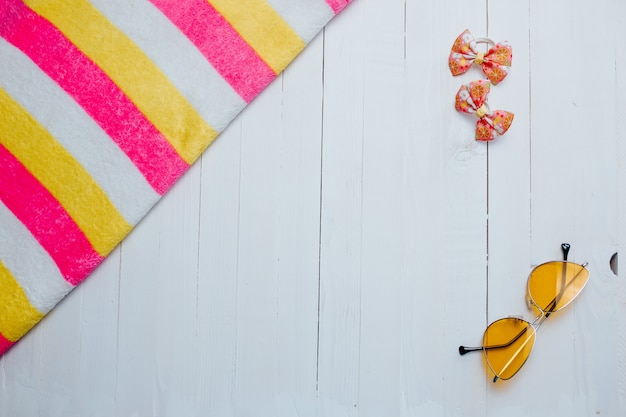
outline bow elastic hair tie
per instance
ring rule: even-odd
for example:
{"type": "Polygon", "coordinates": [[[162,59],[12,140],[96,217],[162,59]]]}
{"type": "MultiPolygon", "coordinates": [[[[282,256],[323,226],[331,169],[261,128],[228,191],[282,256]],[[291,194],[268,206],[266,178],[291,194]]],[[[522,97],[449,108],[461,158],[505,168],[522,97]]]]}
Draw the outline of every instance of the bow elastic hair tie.
{"type": "Polygon", "coordinates": [[[512,123],[515,114],[506,111],[500,110],[491,111],[486,103],[490,88],[491,83],[487,80],[477,80],[466,85],[462,85],[456,95],[455,107],[457,111],[470,114],[475,114],[478,118],[476,125],[476,132],[475,139],[481,141],[490,141],[503,134],[508,130],[512,123]]]}
{"type": "Polygon", "coordinates": [[[453,76],[455,76],[465,73],[471,66],[474,63],[481,66],[483,71],[493,85],[496,85],[505,78],[512,63],[512,48],[504,43],[499,43],[495,44],[492,40],[485,38],[474,39],[473,35],[467,29],[458,36],[453,45],[449,58],[449,66],[453,76]],[[486,53],[481,52],[477,50],[477,43],[486,43],[492,46],[486,53]]]}

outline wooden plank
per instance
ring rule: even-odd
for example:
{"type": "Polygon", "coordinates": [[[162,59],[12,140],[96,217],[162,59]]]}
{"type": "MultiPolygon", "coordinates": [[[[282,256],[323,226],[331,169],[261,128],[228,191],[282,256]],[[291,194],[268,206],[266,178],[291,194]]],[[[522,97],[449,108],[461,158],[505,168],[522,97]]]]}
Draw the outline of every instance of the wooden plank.
{"type": "Polygon", "coordinates": [[[279,215],[281,220],[280,235],[279,290],[277,296],[277,332],[278,376],[276,412],[288,414],[307,409],[316,394],[318,370],[319,280],[321,171],[323,99],[323,66],[324,36],[317,36],[286,70],[282,79],[282,127],[280,161],[281,173],[279,181],[281,190],[279,215]]]}
{"type": "Polygon", "coordinates": [[[533,398],[532,413],[556,412],[569,415],[616,414],[614,359],[616,354],[614,317],[615,305],[607,302],[615,292],[616,282],[608,267],[612,229],[610,217],[615,216],[616,201],[610,183],[617,177],[616,144],[613,128],[615,117],[614,109],[603,104],[615,102],[615,45],[610,34],[615,32],[612,6],[600,8],[582,3],[571,9],[559,4],[531,2],[531,90],[532,150],[531,207],[532,249],[531,262],[535,264],[560,256],[555,238],[572,244],[571,260],[579,262],[590,261],[591,280],[585,291],[574,305],[542,326],[532,361],[528,365],[533,379],[543,381],[553,379],[555,374],[565,374],[557,395],[542,389],[537,385],[527,391],[533,398]],[[587,51],[586,59],[580,60],[577,53],[580,49],[587,51]],[[555,77],[554,68],[562,69],[555,77]]]}
{"type": "Polygon", "coordinates": [[[278,357],[277,352],[277,325],[280,251],[279,250],[281,221],[279,217],[281,191],[279,187],[280,171],[280,136],[282,128],[280,113],[282,96],[280,83],[272,83],[246,110],[241,116],[242,141],[241,148],[241,166],[237,279],[237,342],[235,386],[234,397],[236,412],[249,414],[255,407],[258,414],[270,414],[273,406],[272,400],[277,388],[278,357]]]}
{"type": "Polygon", "coordinates": [[[299,402],[299,398],[314,395],[316,382],[318,297],[320,158],[321,146],[322,42],[312,48],[286,73],[269,87],[242,115],[241,172],[239,218],[237,312],[237,352],[235,390],[236,410],[243,413],[270,413],[276,408],[284,408],[299,402]],[[308,85],[302,89],[292,86],[294,82],[308,85]]]}
{"type": "Polygon", "coordinates": [[[119,321],[117,350],[117,389],[115,397],[117,414],[168,412],[176,402],[184,402],[185,394],[190,388],[189,383],[194,380],[187,375],[193,374],[194,338],[196,323],[197,251],[198,243],[197,223],[198,219],[198,191],[200,184],[200,165],[192,167],[170,192],[171,198],[161,201],[138,227],[140,232],[131,234],[122,247],[119,321]]]}
{"type": "MultiPolygon", "coordinates": [[[[502,82],[491,88],[490,105],[492,109],[501,109],[513,112],[515,116],[512,126],[505,135],[488,144],[488,205],[489,281],[487,305],[489,322],[510,315],[524,315],[527,311],[525,300],[526,283],[530,262],[530,238],[531,176],[531,106],[530,73],[531,51],[529,47],[529,3],[523,1],[512,4],[502,1],[490,1],[489,6],[489,37],[496,42],[506,41],[513,47],[513,63],[509,76],[502,82]],[[515,21],[518,25],[511,25],[510,21],[515,21]]],[[[560,241],[552,245],[557,249],[560,241]]]]}
{"type": "Polygon", "coordinates": [[[403,389],[404,415],[445,415],[456,412],[465,415],[483,415],[486,408],[483,364],[479,355],[458,356],[458,346],[462,344],[472,345],[479,342],[486,318],[486,201],[487,147],[474,140],[475,119],[459,113],[454,108],[455,95],[461,85],[482,77],[481,72],[475,67],[462,76],[454,77],[450,74],[447,58],[455,38],[467,27],[476,37],[486,36],[486,2],[474,1],[461,3],[407,3],[406,28],[407,101],[406,106],[408,134],[405,188],[402,192],[406,193],[407,263],[403,284],[403,389]]]}
{"type": "MultiPolygon", "coordinates": [[[[530,65],[533,51],[530,47],[529,31],[530,7],[529,2],[523,1],[513,4],[502,1],[489,1],[489,35],[495,42],[506,41],[513,47],[513,62],[510,73],[503,82],[492,88],[490,103],[491,109],[503,109],[515,113],[515,119],[509,131],[496,141],[489,144],[488,193],[488,235],[489,247],[487,312],[489,323],[504,317],[520,316],[529,321],[533,318],[525,303],[526,281],[530,268],[531,244],[531,182],[533,175],[530,155],[532,146],[531,117],[532,98],[530,65]]],[[[526,415],[531,412],[532,402],[522,400],[530,386],[536,383],[524,368],[512,380],[491,382],[492,373],[488,373],[487,392],[488,415],[526,415]]],[[[553,246],[556,250],[561,242],[555,242],[553,246]]]]}
{"type": "Polygon", "coordinates": [[[198,329],[196,341],[196,378],[194,390],[195,405],[198,410],[205,410],[208,415],[234,415],[237,342],[237,308],[239,224],[241,144],[241,118],[237,118],[222,134],[209,151],[203,154],[202,162],[198,259],[198,329]]]}
{"type": "Polygon", "coordinates": [[[358,415],[359,391],[358,387],[360,355],[362,224],[362,158],[363,114],[361,110],[363,101],[363,51],[366,46],[361,36],[365,31],[365,13],[364,2],[355,2],[338,16],[333,23],[324,30],[324,86],[323,145],[321,173],[320,296],[319,327],[318,392],[320,407],[328,415],[358,415]]]}
{"type": "MultiPolygon", "coordinates": [[[[158,338],[158,323],[149,319],[155,317],[157,293],[157,280],[153,278],[158,275],[158,251],[161,217],[156,215],[146,217],[122,243],[121,252],[118,338],[116,347],[117,357],[116,365],[117,371],[117,382],[115,396],[117,414],[140,412],[153,412],[152,401],[156,379],[156,354],[154,346],[158,338]]],[[[163,205],[163,199],[156,209],[163,205]]]]}
{"type": "Polygon", "coordinates": [[[406,268],[406,243],[409,238],[404,223],[409,214],[405,209],[405,168],[409,162],[405,152],[409,141],[406,130],[406,77],[404,61],[404,41],[405,2],[396,0],[384,2],[364,2],[365,26],[378,29],[365,32],[361,38],[369,46],[363,55],[363,101],[361,110],[363,117],[362,154],[361,261],[359,387],[359,415],[399,415],[401,407],[400,396],[402,366],[402,284],[406,268]]]}
{"type": "Polygon", "coordinates": [[[121,250],[118,246],[96,270],[89,280],[85,282],[78,288],[80,300],[81,315],[80,336],[79,372],[75,387],[76,391],[72,400],[73,412],[79,415],[86,415],[93,414],[94,407],[103,415],[115,415],[115,395],[118,384],[116,363],[117,359],[118,316],[119,302],[119,275],[121,260],[121,250]]]}
{"type": "Polygon", "coordinates": [[[200,165],[195,165],[185,174],[186,181],[180,182],[170,191],[173,195],[171,203],[160,206],[152,213],[161,218],[161,229],[159,240],[158,254],[154,259],[159,270],[154,278],[156,294],[154,316],[156,336],[152,350],[155,356],[154,370],[155,374],[155,383],[151,394],[154,413],[169,415],[176,412],[187,414],[192,412],[189,402],[194,386],[195,362],[197,354],[194,343],[198,330],[197,316],[198,258],[198,229],[199,213],[200,165]]]}
{"type": "MultiPolygon", "coordinates": [[[[617,141],[618,159],[618,176],[616,193],[618,197],[618,217],[616,225],[616,244],[615,253],[621,251],[623,260],[626,246],[626,194],[623,190],[626,185],[626,145],[623,139],[621,119],[618,115],[626,114],[626,96],[620,93],[616,95],[616,105],[615,136],[617,141]]],[[[626,283],[623,265],[621,273],[617,267],[617,279],[618,283],[616,297],[618,305],[617,314],[617,355],[616,372],[617,396],[616,403],[618,410],[626,410],[626,283]]],[[[626,4],[622,2],[614,2],[615,8],[615,34],[613,38],[617,45],[621,39],[626,39],[626,4]]],[[[626,51],[622,48],[616,47],[616,91],[623,92],[626,86],[626,51]]]]}

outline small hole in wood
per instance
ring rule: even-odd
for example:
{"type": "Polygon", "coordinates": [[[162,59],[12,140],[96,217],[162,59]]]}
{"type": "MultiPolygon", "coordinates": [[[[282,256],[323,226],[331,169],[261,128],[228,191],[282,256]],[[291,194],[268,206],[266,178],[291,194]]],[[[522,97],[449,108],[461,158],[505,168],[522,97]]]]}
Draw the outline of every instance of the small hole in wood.
{"type": "Polygon", "coordinates": [[[614,274],[617,275],[618,275],[618,254],[617,252],[613,254],[610,259],[610,267],[614,274]]]}

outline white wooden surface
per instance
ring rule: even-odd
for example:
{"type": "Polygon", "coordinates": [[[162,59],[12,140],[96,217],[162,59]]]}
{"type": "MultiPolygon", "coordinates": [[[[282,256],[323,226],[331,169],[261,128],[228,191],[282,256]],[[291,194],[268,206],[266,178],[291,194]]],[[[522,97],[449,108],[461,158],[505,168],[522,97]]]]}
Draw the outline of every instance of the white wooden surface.
{"type": "Polygon", "coordinates": [[[622,0],[447,0],[426,2],[410,0],[355,0],[231,126],[96,272],[0,361],[0,416],[569,416],[626,416],[626,283],[609,270],[609,257],[624,245],[626,164],[623,121],[626,110],[626,3],[622,0]],[[530,360],[512,380],[492,384],[479,355],[458,356],[458,344],[478,344],[487,323],[512,314],[532,318],[524,303],[525,280],[532,266],[560,257],[560,242],[572,243],[571,261],[590,262],[591,280],[577,302],[542,325],[530,360]],[[476,67],[463,77],[451,77],[446,58],[455,37],[467,27],[478,37],[508,40],[515,50],[511,75],[491,92],[489,105],[516,113],[510,132],[489,145],[472,141],[474,120],[454,111],[453,98],[460,84],[481,77],[476,67]]]}

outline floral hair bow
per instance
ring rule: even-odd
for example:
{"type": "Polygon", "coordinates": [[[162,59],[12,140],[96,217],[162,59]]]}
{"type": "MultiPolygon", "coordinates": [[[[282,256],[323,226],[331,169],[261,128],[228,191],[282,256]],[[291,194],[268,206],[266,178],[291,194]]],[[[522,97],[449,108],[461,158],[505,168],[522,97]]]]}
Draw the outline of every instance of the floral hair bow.
{"type": "Polygon", "coordinates": [[[456,110],[464,113],[475,114],[478,118],[476,125],[476,132],[475,139],[481,141],[490,141],[503,134],[508,130],[512,123],[515,114],[501,110],[491,111],[486,103],[490,88],[491,83],[487,80],[478,80],[462,86],[457,93],[455,105],[456,110]]]}
{"type": "Polygon", "coordinates": [[[492,84],[496,85],[505,78],[512,63],[512,48],[504,43],[499,43],[495,44],[492,40],[485,38],[475,39],[471,33],[467,29],[458,36],[453,45],[449,58],[449,66],[453,76],[455,76],[465,73],[471,66],[474,63],[481,66],[484,73],[488,77],[492,84]],[[485,53],[478,51],[477,47],[477,43],[488,43],[492,47],[485,53]]]}

